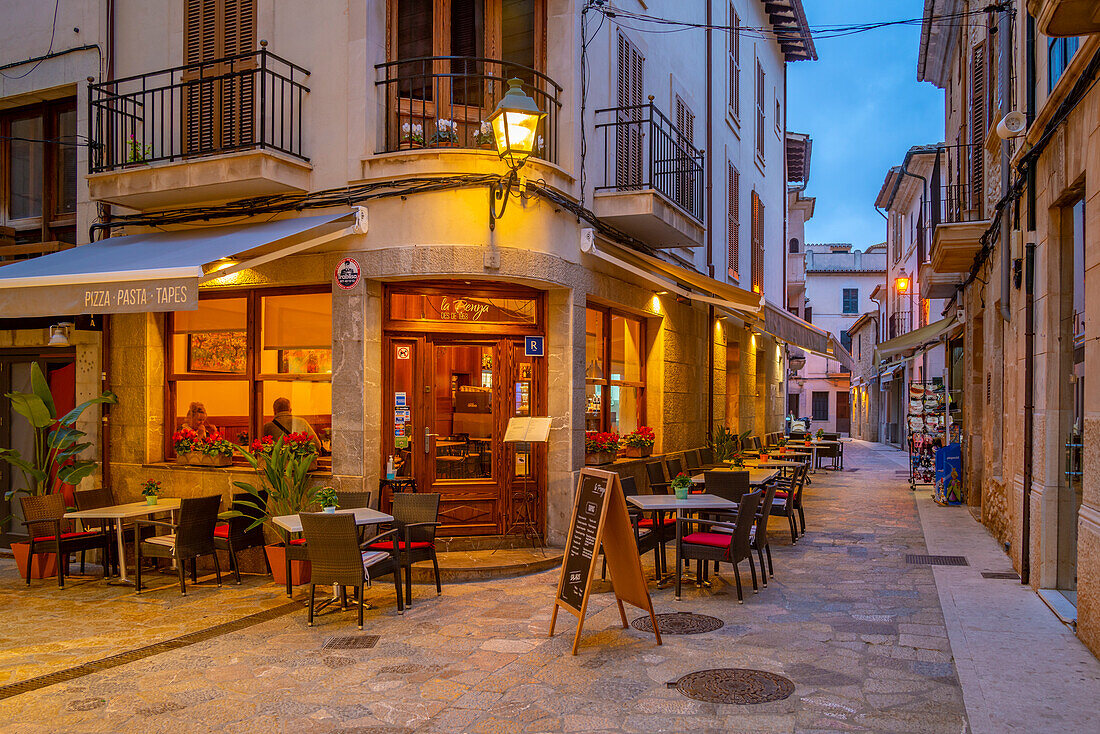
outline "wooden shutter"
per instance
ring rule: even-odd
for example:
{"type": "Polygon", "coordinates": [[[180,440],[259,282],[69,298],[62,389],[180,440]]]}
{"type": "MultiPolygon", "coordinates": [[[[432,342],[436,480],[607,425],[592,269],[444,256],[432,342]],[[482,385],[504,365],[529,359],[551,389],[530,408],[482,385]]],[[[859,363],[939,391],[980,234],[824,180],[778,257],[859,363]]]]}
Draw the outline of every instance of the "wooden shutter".
{"type": "Polygon", "coordinates": [[[635,189],[641,186],[643,174],[642,147],[643,137],[642,123],[643,117],[644,59],[638,49],[619,31],[618,36],[617,114],[616,139],[616,186],[620,189],[635,189]]]}
{"type": "Polygon", "coordinates": [[[985,178],[984,173],[984,143],[987,130],[986,109],[987,102],[986,53],[987,49],[984,42],[972,47],[971,62],[970,141],[970,207],[980,214],[983,207],[985,178]]]}
{"type": "Polygon", "coordinates": [[[684,101],[677,95],[675,101],[675,114],[678,136],[677,140],[675,200],[684,209],[694,214],[695,210],[695,185],[696,177],[693,169],[694,163],[690,155],[690,151],[693,146],[694,134],[694,114],[684,101]]]}
{"type": "Polygon", "coordinates": [[[740,210],[739,181],[740,175],[737,169],[732,163],[728,163],[728,180],[727,184],[728,200],[728,215],[727,230],[728,252],[728,271],[730,276],[736,280],[740,279],[739,271],[740,257],[739,239],[740,229],[740,210]]]}
{"type": "Polygon", "coordinates": [[[729,61],[730,87],[730,95],[729,106],[734,118],[740,118],[740,33],[738,29],[740,25],[740,20],[731,2],[729,9],[730,29],[729,48],[730,57],[729,61]]]}
{"type": "Polygon", "coordinates": [[[208,63],[255,50],[256,23],[255,0],[186,0],[184,38],[185,64],[203,64],[187,70],[184,75],[185,81],[208,80],[190,84],[185,90],[185,150],[190,153],[204,153],[250,145],[254,141],[255,77],[247,71],[256,68],[255,59],[241,59],[214,64],[208,63]]]}
{"type": "Polygon", "coordinates": [[[764,108],[765,86],[765,74],[762,66],[757,59],[756,68],[756,111],[757,115],[756,136],[756,152],[760,159],[764,160],[765,140],[765,112],[764,108]]]}
{"type": "Polygon", "coordinates": [[[751,234],[752,238],[751,261],[751,282],[753,292],[763,293],[764,281],[764,241],[763,230],[764,206],[757,192],[753,190],[751,200],[751,234]]]}

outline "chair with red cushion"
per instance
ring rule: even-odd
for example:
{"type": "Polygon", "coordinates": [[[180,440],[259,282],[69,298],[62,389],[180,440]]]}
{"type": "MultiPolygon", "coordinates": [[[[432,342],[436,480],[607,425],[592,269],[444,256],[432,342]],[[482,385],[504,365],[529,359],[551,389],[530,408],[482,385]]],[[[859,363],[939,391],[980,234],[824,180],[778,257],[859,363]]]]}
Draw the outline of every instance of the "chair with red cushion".
{"type": "Polygon", "coordinates": [[[155,535],[139,543],[136,563],[135,592],[142,593],[142,557],[173,559],[178,573],[181,595],[186,595],[185,566],[189,560],[192,582],[197,583],[197,557],[202,556],[213,556],[217,587],[221,587],[220,567],[214,542],[214,530],[217,523],[222,496],[217,495],[181,499],[177,522],[173,523],[146,519],[136,520],[138,531],[144,526],[168,529],[170,533],[162,535],[155,535]]]}
{"type": "MultiPolygon", "coordinates": [[[[796,542],[799,534],[796,521],[797,506],[795,501],[800,501],[802,491],[810,465],[804,463],[795,469],[794,475],[789,482],[777,481],[775,497],[771,504],[769,511],[772,516],[782,516],[787,517],[791,532],[792,543],[796,542]]],[[[801,532],[805,533],[804,524],[801,532]]]]}
{"type": "MultiPolygon", "coordinates": [[[[650,551],[654,551],[654,559],[655,571],[659,579],[663,575],[664,555],[664,546],[669,534],[664,528],[674,526],[675,517],[664,517],[662,513],[656,513],[657,517],[661,517],[661,523],[655,528],[654,519],[643,517],[643,511],[628,503],[627,507],[640,557],[650,551]]],[[[625,497],[634,496],[638,494],[635,478],[631,476],[620,476],[620,483],[625,497]]],[[[602,562],[601,579],[606,578],[606,556],[602,562]]]]}
{"type": "MultiPolygon", "coordinates": [[[[434,543],[437,529],[439,525],[438,518],[440,493],[396,493],[393,498],[390,514],[394,517],[394,526],[400,530],[398,548],[400,555],[400,565],[404,568],[406,588],[405,607],[411,606],[412,600],[411,583],[412,563],[430,559],[433,565],[437,595],[442,593],[438,562],[434,543]]],[[[392,543],[385,542],[376,547],[374,542],[365,547],[370,550],[389,551],[392,547],[392,543]]]]}
{"type": "Polygon", "coordinates": [[[657,460],[649,462],[645,465],[649,487],[652,494],[659,494],[666,495],[669,493],[670,481],[665,475],[664,462],[657,460]]]}
{"type": "MultiPolygon", "coordinates": [[[[738,563],[745,559],[749,561],[754,592],[758,590],[755,566],[752,556],[750,535],[756,523],[756,513],[762,498],[763,490],[758,490],[743,496],[738,508],[736,520],[733,524],[719,521],[689,518],[680,518],[677,522],[681,525],[676,556],[684,561],[694,560],[729,563],[733,565],[739,603],[744,603],[738,563]]],[[[676,586],[676,599],[681,599],[682,563],[677,563],[676,586]]]]}
{"type": "Polygon", "coordinates": [[[57,576],[59,587],[63,588],[70,554],[95,549],[102,551],[104,577],[108,574],[110,538],[105,525],[98,529],[80,532],[67,532],[63,529],[66,506],[62,493],[20,497],[25,525],[30,536],[26,583],[30,585],[32,562],[34,554],[57,553],[57,576]]]}
{"type": "MultiPolygon", "coordinates": [[[[231,517],[220,523],[214,528],[214,545],[217,550],[225,551],[229,554],[230,566],[234,573],[237,585],[241,583],[237,553],[248,548],[265,546],[262,524],[257,523],[257,518],[261,518],[263,514],[259,508],[260,503],[266,504],[267,495],[264,491],[260,499],[249,493],[234,493],[229,510],[243,513],[239,516],[231,517]]],[[[267,564],[266,552],[264,558],[267,564]]]]}

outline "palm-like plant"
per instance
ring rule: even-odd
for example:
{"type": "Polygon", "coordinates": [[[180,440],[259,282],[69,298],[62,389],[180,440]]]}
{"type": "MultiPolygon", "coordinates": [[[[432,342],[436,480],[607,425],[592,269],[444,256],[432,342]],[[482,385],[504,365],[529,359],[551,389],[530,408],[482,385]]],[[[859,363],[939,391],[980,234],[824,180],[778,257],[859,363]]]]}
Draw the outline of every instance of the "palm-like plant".
{"type": "Polygon", "coordinates": [[[740,457],[742,443],[752,433],[751,429],[739,434],[734,434],[726,426],[720,426],[716,430],[708,444],[714,453],[715,460],[719,462],[725,462],[734,460],[740,457]]]}
{"type": "Polygon", "coordinates": [[[0,459],[21,470],[26,487],[6,492],[6,500],[19,493],[36,496],[52,493],[63,484],[76,485],[95,470],[96,461],[78,458],[84,450],[91,446],[91,442],[81,442],[87,434],[75,428],[75,424],[84,411],[95,404],[117,404],[117,396],[109,391],[80,404],[58,419],[56,409],[46,377],[37,363],[31,363],[31,393],[12,392],[5,395],[11,402],[12,409],[26,419],[32,427],[34,440],[32,453],[29,457],[12,448],[0,448],[0,459]]]}
{"type": "MultiPolygon", "coordinates": [[[[274,517],[297,514],[309,510],[317,503],[321,486],[311,486],[309,472],[315,456],[311,454],[303,456],[295,454],[294,450],[280,437],[271,448],[269,453],[259,456],[240,446],[236,447],[256,472],[260,481],[258,486],[250,482],[234,481],[234,485],[251,496],[250,500],[239,500],[238,504],[257,511],[246,515],[255,518],[248,530],[263,524],[274,533],[278,532],[272,521],[274,517]]],[[[223,518],[242,516],[246,514],[235,509],[221,514],[223,518]]]]}

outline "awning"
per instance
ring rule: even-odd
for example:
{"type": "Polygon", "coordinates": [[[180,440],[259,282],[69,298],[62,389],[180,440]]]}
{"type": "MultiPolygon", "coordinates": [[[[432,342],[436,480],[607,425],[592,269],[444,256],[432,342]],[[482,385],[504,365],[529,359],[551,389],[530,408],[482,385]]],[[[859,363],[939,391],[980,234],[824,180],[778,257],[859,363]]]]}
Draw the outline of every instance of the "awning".
{"type": "Polygon", "coordinates": [[[744,314],[757,314],[762,310],[764,298],[760,295],[643,253],[604,242],[597,243],[594,229],[583,229],[581,239],[581,250],[642,278],[658,287],[694,301],[703,302],[744,314]]]}
{"type": "Polygon", "coordinates": [[[5,318],[104,313],[156,312],[198,309],[198,285],[305,250],[350,234],[365,232],[366,222],[365,209],[357,212],[293,218],[256,224],[144,233],[110,238],[0,267],[0,312],[5,318]]]}
{"type": "Polygon", "coordinates": [[[882,360],[913,350],[914,351],[938,341],[942,335],[949,331],[957,322],[955,317],[951,316],[881,343],[874,348],[874,363],[878,364],[882,360]]]}
{"type": "Polygon", "coordinates": [[[852,357],[848,350],[841,346],[840,344],[832,334],[829,334],[829,347],[833,353],[830,359],[834,359],[838,362],[847,367],[849,372],[856,368],[856,361],[852,357]]]}
{"type": "Polygon", "coordinates": [[[884,367],[878,375],[881,383],[884,384],[892,380],[897,372],[904,366],[904,362],[897,362],[884,367]]]}
{"type": "Polygon", "coordinates": [[[830,348],[830,334],[771,302],[766,302],[764,306],[764,330],[783,341],[832,359],[839,359],[836,353],[830,348]]]}

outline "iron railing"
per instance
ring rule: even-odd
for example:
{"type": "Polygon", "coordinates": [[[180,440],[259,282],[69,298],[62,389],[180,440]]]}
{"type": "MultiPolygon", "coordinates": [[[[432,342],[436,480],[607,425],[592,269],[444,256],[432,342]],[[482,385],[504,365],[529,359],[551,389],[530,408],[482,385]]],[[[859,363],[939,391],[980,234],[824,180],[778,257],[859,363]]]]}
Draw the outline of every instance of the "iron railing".
{"type": "Polygon", "coordinates": [[[534,157],[557,163],[557,143],[562,87],[544,74],[527,66],[485,57],[433,56],[398,60],[376,65],[376,85],[383,93],[379,99],[384,106],[382,152],[422,148],[458,148],[496,150],[487,120],[507,88],[509,79],[518,78],[523,81],[524,90],[546,115],[538,129],[534,157]]]}
{"type": "Polygon", "coordinates": [[[889,317],[887,326],[888,334],[887,338],[892,339],[911,331],[912,320],[910,311],[892,313],[889,317]]]}
{"type": "Polygon", "coordinates": [[[94,173],[136,165],[259,148],[275,150],[303,160],[303,102],[310,89],[303,84],[310,72],[268,51],[263,41],[260,50],[94,84],[89,86],[89,172],[94,173]]]}
{"type": "Polygon", "coordinates": [[[984,220],[984,181],[989,172],[984,170],[984,147],[960,144],[939,147],[932,174],[930,211],[933,229],[936,225],[980,221],[984,220]]]}
{"type": "Polygon", "coordinates": [[[639,105],[596,110],[596,130],[603,133],[604,155],[603,180],[594,190],[631,191],[654,189],[701,223],[704,219],[704,156],[670,120],[650,102],[639,105]]]}

